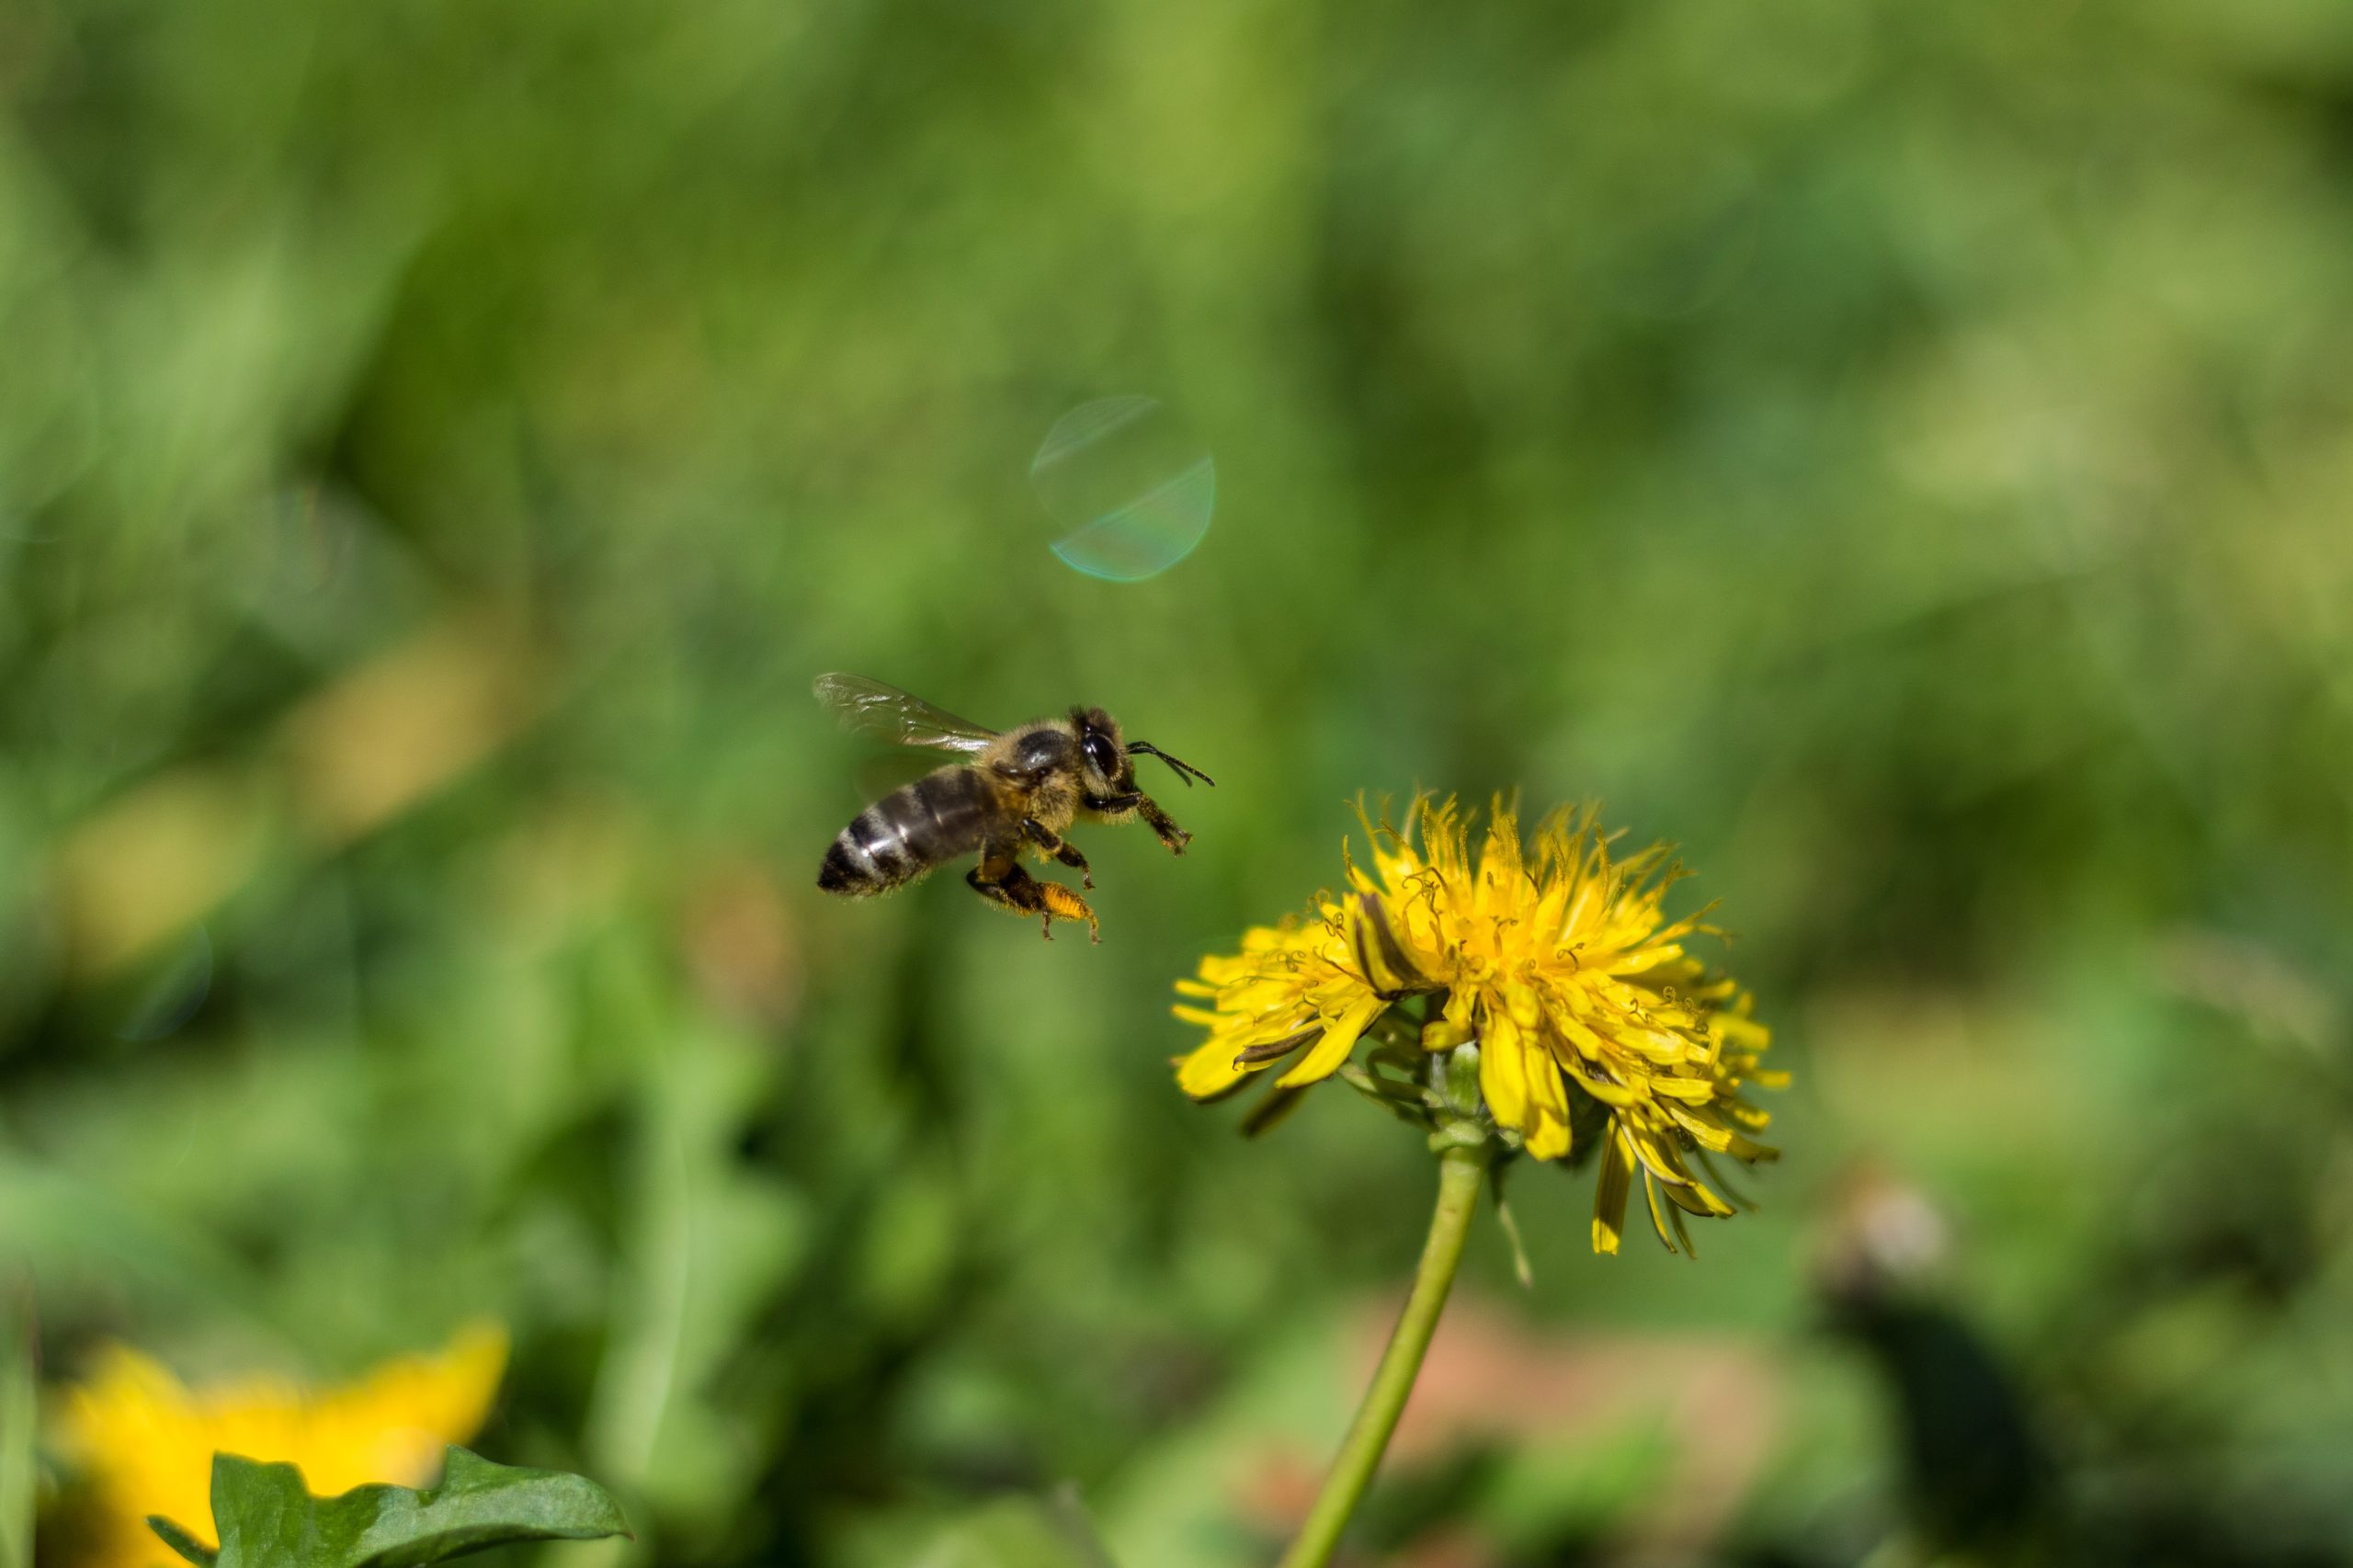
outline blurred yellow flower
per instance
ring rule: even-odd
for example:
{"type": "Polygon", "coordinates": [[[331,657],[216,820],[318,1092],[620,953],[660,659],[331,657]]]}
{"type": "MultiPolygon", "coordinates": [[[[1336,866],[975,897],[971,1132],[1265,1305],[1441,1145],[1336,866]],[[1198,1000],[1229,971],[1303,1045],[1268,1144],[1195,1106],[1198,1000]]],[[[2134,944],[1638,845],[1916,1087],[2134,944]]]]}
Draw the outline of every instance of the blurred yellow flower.
{"type": "Polygon", "coordinates": [[[79,1568],[179,1568],[177,1560],[146,1527],[146,1517],[162,1514],[212,1543],[210,1472],[216,1451],[298,1465],[312,1494],[330,1496],[372,1482],[416,1487],[436,1477],[445,1447],[471,1437],[485,1418],[506,1362],[507,1336],[494,1324],[465,1328],[439,1352],[395,1358],[344,1388],[312,1392],[272,1379],[191,1391],[158,1362],[123,1346],[109,1350],[92,1380],[68,1392],[62,1407],[60,1448],[85,1480],[90,1509],[79,1568]]]}
{"type": "Polygon", "coordinates": [[[1360,1038],[1397,1001],[1429,996],[1418,1042],[1428,1052],[1477,1044],[1479,1094],[1496,1130],[1539,1160],[1563,1160],[1580,1142],[1598,1141],[1599,1172],[1592,1236],[1597,1252],[1618,1251],[1634,1175],[1640,1173],[1654,1228],[1665,1244],[1690,1244],[1683,1215],[1730,1215],[1709,1154],[1765,1161],[1777,1153],[1754,1140],[1769,1118],[1742,1096],[1743,1086],[1781,1087],[1787,1076],[1757,1066],[1770,1035],[1752,1016],[1751,995],[1686,952],[1685,938],[1713,928],[1664,914],[1665,891],[1683,874],[1664,844],[1615,862],[1592,810],[1553,812],[1537,828],[1532,855],[1524,852],[1515,810],[1496,802],[1475,867],[1469,853],[1469,823],[1454,805],[1416,798],[1402,832],[1368,823],[1373,869],[1347,861],[1348,892],[1318,896],[1314,920],[1249,930],[1238,953],[1205,958],[1196,978],[1178,982],[1178,1017],[1208,1028],[1208,1041],[1177,1062],[1180,1086],[1196,1098],[1212,1098],[1300,1052],[1277,1083],[1294,1090],[1340,1071],[1360,1038]]]}

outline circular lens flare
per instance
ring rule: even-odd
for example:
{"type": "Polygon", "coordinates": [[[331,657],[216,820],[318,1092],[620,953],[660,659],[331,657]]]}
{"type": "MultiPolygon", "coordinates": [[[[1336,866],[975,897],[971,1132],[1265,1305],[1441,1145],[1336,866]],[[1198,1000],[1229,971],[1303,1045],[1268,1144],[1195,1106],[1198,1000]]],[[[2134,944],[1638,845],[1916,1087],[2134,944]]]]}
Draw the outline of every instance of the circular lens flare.
{"type": "Polygon", "coordinates": [[[1029,465],[1032,485],[1058,531],[1049,546],[1059,559],[1079,572],[1108,581],[1138,582],[1165,572],[1192,552],[1209,529],[1215,506],[1215,460],[1188,428],[1154,398],[1131,395],[1090,401],[1066,414],[1051,427],[1029,465]]]}

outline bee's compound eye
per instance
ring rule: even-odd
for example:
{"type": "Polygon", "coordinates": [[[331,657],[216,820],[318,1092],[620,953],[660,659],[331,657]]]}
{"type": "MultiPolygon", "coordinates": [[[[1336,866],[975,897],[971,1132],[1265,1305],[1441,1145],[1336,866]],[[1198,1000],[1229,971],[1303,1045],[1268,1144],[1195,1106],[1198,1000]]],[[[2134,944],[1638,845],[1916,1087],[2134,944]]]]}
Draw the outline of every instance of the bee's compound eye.
{"type": "Polygon", "coordinates": [[[1098,731],[1090,731],[1085,738],[1084,747],[1088,762],[1107,778],[1116,778],[1118,775],[1118,750],[1107,736],[1098,731]]]}

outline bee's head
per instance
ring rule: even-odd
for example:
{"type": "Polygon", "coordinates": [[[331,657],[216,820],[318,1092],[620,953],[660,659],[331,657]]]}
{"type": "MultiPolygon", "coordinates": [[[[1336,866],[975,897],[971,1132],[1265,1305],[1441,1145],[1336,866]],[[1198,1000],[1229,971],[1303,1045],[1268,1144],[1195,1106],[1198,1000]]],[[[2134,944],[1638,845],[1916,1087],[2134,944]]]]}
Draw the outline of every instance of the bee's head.
{"type": "Polygon", "coordinates": [[[1133,790],[1134,768],[1117,722],[1101,708],[1073,709],[1072,719],[1079,742],[1082,766],[1090,792],[1099,795],[1119,795],[1133,790]]]}

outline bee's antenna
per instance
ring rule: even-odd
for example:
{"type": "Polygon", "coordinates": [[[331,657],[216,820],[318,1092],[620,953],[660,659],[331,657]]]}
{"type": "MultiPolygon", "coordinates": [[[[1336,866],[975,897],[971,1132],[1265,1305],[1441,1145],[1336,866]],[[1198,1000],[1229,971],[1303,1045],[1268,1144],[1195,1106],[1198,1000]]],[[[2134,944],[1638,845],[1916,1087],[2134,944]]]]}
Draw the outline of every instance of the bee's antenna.
{"type": "Polygon", "coordinates": [[[1166,763],[1189,789],[1196,777],[1204,784],[1214,787],[1215,781],[1207,774],[1148,743],[1137,741],[1128,743],[1126,749],[1131,756],[1137,755],[1155,756],[1166,763]]]}

